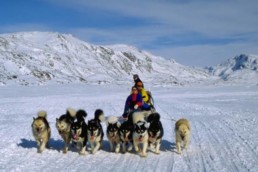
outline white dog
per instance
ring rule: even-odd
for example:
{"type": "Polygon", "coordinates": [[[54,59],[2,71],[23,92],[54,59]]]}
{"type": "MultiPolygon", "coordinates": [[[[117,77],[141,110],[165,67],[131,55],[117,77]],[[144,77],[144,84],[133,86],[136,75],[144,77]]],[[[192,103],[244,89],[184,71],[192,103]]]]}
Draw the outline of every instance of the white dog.
{"type": "Polygon", "coordinates": [[[188,120],[186,119],[181,119],[177,121],[175,125],[175,133],[176,145],[177,151],[180,155],[181,153],[181,142],[183,141],[184,143],[183,148],[186,149],[187,149],[189,143],[190,137],[190,124],[188,120]]]}
{"type": "Polygon", "coordinates": [[[141,155],[142,157],[146,157],[147,155],[148,141],[149,137],[148,133],[149,123],[144,120],[144,114],[140,112],[135,112],[133,115],[133,123],[134,127],[133,136],[133,142],[135,151],[141,155]],[[141,152],[139,145],[142,144],[142,150],[141,152]]]}

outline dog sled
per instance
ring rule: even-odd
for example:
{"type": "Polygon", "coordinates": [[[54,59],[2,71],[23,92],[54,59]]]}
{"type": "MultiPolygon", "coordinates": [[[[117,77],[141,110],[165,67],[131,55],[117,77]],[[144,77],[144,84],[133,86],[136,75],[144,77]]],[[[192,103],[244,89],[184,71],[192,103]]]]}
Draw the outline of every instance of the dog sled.
{"type": "Polygon", "coordinates": [[[141,110],[137,109],[139,110],[134,110],[130,109],[125,113],[128,115],[124,115],[124,114],[118,118],[119,122],[123,123],[124,121],[128,121],[132,123],[133,123],[132,117],[134,113],[141,113],[145,116],[143,117],[146,118],[151,114],[156,112],[155,108],[150,108],[150,110],[141,110]]]}
{"type": "Polygon", "coordinates": [[[154,101],[151,91],[146,91],[148,96],[149,96],[149,99],[147,103],[151,106],[154,107],[154,101]]]}

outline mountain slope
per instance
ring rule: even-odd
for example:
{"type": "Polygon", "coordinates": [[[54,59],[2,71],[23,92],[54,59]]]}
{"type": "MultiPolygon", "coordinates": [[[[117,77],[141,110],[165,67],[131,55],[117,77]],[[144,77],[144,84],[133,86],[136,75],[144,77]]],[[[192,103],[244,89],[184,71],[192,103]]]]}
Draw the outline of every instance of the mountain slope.
{"type": "Polygon", "coordinates": [[[103,84],[104,83],[131,83],[132,79],[132,74],[138,73],[145,82],[153,84],[178,84],[183,85],[185,84],[201,82],[208,79],[211,76],[203,70],[187,67],[179,64],[172,60],[166,60],[160,57],[155,56],[147,52],[139,50],[134,47],[124,45],[100,46],[90,44],[77,39],[70,35],[56,33],[42,32],[28,32],[26,33],[4,34],[0,35],[0,82],[3,85],[7,84],[35,85],[49,83],[74,83],[79,82],[103,84]]]}
{"type": "Polygon", "coordinates": [[[254,55],[248,55],[242,54],[229,59],[227,61],[214,67],[210,67],[209,70],[213,75],[218,76],[225,81],[233,84],[238,83],[242,83],[257,84],[258,82],[258,56],[254,55]]]}

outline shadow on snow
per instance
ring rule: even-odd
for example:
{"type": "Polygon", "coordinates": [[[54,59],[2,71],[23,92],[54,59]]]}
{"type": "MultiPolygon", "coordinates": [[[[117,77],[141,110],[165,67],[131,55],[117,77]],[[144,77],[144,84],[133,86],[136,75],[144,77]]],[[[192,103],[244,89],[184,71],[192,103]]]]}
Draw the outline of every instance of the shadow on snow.
{"type": "MultiPolygon", "coordinates": [[[[56,139],[50,138],[49,143],[49,149],[57,150],[58,151],[62,151],[64,146],[64,141],[60,139],[54,140],[56,139]]],[[[35,140],[30,140],[23,138],[22,138],[20,143],[17,144],[18,147],[20,147],[28,149],[37,148],[37,144],[35,140]]],[[[172,151],[174,150],[176,146],[175,143],[172,143],[167,140],[162,140],[161,142],[160,151],[166,152],[168,151],[172,151]]],[[[110,152],[110,149],[108,140],[103,140],[102,145],[102,146],[101,150],[103,151],[110,152]]],[[[70,149],[69,150],[73,152],[78,152],[78,151],[75,144],[71,143],[70,145],[70,149]]],[[[88,142],[87,144],[87,150],[90,150],[91,148],[88,142]]]]}

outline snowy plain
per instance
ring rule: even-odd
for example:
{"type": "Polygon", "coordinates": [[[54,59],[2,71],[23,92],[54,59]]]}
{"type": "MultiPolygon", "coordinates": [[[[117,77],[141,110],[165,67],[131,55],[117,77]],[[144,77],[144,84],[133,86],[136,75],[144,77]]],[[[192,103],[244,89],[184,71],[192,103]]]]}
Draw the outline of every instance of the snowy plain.
{"type": "MultiPolygon", "coordinates": [[[[181,87],[158,87],[150,88],[154,97],[156,110],[160,113],[162,122],[164,129],[164,136],[161,145],[161,152],[159,155],[149,152],[147,158],[142,158],[138,155],[134,153],[113,153],[109,152],[109,146],[106,135],[104,139],[103,149],[93,155],[88,152],[85,156],[80,156],[74,147],[66,154],[62,154],[63,142],[55,127],[56,118],[65,113],[66,109],[70,107],[77,109],[84,109],[88,114],[86,121],[92,118],[95,110],[99,108],[103,109],[106,116],[114,115],[119,117],[122,113],[125,99],[129,93],[130,86],[92,85],[70,85],[24,86],[6,86],[0,87],[0,156],[0,171],[86,171],[107,172],[136,171],[143,172],[148,171],[193,172],[207,171],[232,172],[239,171],[243,172],[248,171],[257,172],[258,170],[258,86],[217,86],[181,87]],[[32,135],[31,127],[32,119],[36,115],[39,110],[46,110],[48,114],[48,118],[52,132],[50,143],[50,149],[45,150],[42,154],[37,153],[36,143],[32,135]],[[175,152],[174,125],[176,120],[182,118],[186,118],[190,120],[192,133],[189,148],[180,155],[175,152]]],[[[103,122],[103,129],[106,130],[106,126],[103,122]]]]}

